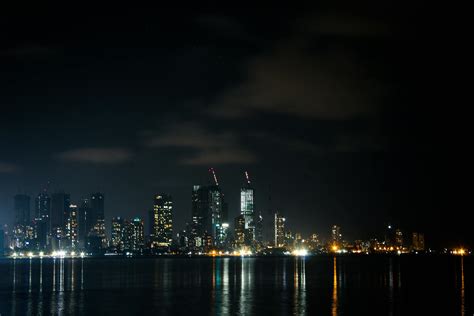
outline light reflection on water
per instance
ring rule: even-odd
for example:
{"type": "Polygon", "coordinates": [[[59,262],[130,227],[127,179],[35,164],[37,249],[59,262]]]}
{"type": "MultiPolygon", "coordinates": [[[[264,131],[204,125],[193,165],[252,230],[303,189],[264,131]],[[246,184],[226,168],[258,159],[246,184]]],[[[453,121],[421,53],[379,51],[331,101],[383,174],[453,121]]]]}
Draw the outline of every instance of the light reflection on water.
{"type": "MultiPolygon", "coordinates": [[[[364,266],[343,257],[309,258],[298,257],[294,258],[265,258],[127,259],[102,260],[98,259],[13,259],[0,261],[1,275],[10,275],[9,279],[0,279],[0,312],[1,316],[21,314],[31,315],[55,313],[59,315],[80,314],[90,314],[94,312],[107,312],[114,310],[116,314],[132,314],[138,311],[154,311],[170,314],[175,308],[198,315],[254,314],[258,313],[267,314],[279,311],[284,314],[303,315],[321,314],[344,315],[349,311],[356,311],[357,305],[350,306],[351,302],[358,302],[369,297],[378,296],[374,301],[381,309],[380,315],[403,315],[400,305],[402,286],[400,261],[396,258],[384,258],[385,262],[379,266],[364,266]],[[375,280],[384,280],[381,284],[375,280]]],[[[470,286],[465,278],[466,262],[461,258],[458,271],[457,309],[463,316],[470,315],[466,290],[470,286]]],[[[413,280],[404,276],[404,283],[413,280]]],[[[430,291],[430,285],[423,290],[430,291]]]]}
{"type": "Polygon", "coordinates": [[[333,279],[332,298],[332,309],[331,307],[332,316],[337,316],[338,314],[338,286],[337,267],[337,259],[335,256],[333,259],[333,279]]]}
{"type": "Polygon", "coordinates": [[[464,269],[464,258],[465,257],[461,256],[461,315],[464,316],[465,316],[466,311],[465,310],[465,288],[464,269]]]}
{"type": "Polygon", "coordinates": [[[294,281],[293,312],[294,315],[307,315],[306,304],[306,277],[305,266],[306,262],[304,257],[300,258],[301,257],[295,257],[294,262],[294,281]]]}

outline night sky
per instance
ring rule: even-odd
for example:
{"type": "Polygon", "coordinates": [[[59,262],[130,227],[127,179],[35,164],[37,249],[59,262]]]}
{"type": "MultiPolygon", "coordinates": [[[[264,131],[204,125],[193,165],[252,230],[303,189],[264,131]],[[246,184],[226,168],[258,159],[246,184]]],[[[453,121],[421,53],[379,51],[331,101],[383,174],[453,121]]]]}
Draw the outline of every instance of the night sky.
{"type": "Polygon", "coordinates": [[[423,231],[428,245],[449,245],[471,238],[467,222],[458,223],[457,208],[450,209],[444,192],[451,185],[445,181],[446,125],[432,105],[442,49],[432,36],[433,29],[423,17],[423,7],[359,2],[301,9],[179,9],[129,10],[126,14],[108,15],[94,14],[76,15],[72,12],[24,14],[3,12],[0,22],[3,36],[0,45],[0,223],[12,224],[13,216],[13,195],[22,191],[35,196],[50,182],[49,191],[63,190],[70,193],[74,202],[96,191],[105,193],[107,226],[114,215],[146,217],[155,193],[164,192],[173,195],[176,233],[191,217],[191,185],[211,183],[208,168],[214,167],[229,205],[231,219],[238,215],[240,188],[247,170],[256,189],[257,211],[261,211],[268,227],[272,225],[272,214],[276,209],[286,215],[288,228],[306,235],[315,232],[326,238],[332,224],[339,224],[346,238],[366,238],[381,233],[388,221],[406,232],[423,231]]]}

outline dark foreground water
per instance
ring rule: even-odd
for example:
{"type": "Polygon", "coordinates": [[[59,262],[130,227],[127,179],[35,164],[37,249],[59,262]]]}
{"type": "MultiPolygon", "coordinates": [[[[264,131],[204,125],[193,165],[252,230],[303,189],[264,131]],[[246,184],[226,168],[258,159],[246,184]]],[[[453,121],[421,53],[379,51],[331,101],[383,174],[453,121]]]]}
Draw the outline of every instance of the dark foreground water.
{"type": "Polygon", "coordinates": [[[279,315],[473,315],[473,257],[422,257],[418,256],[386,257],[365,256],[325,257],[299,258],[210,258],[74,259],[0,259],[0,316],[9,315],[71,314],[88,315],[178,314],[199,315],[248,314],[279,315]]]}

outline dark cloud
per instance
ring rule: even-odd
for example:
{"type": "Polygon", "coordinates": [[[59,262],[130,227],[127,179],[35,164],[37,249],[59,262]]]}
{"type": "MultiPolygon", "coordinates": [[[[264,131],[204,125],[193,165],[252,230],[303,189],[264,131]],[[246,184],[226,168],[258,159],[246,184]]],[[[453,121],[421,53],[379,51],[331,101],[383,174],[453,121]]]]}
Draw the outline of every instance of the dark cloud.
{"type": "Polygon", "coordinates": [[[184,158],[182,161],[183,164],[196,165],[204,165],[206,166],[218,164],[246,164],[256,162],[256,156],[248,150],[242,148],[228,147],[222,148],[216,148],[200,150],[197,154],[189,158],[184,158]]]}
{"type": "Polygon", "coordinates": [[[331,133],[327,132],[329,140],[316,142],[317,141],[294,137],[280,135],[264,132],[260,132],[252,133],[252,137],[262,144],[271,144],[272,146],[276,146],[286,151],[299,152],[308,155],[322,155],[336,153],[378,152],[386,149],[386,141],[380,136],[370,132],[364,131],[363,132],[339,133],[336,130],[331,133]]]}
{"type": "Polygon", "coordinates": [[[302,19],[295,25],[298,32],[309,32],[311,36],[318,35],[325,35],[347,37],[354,37],[358,38],[363,37],[371,38],[390,35],[391,31],[390,25],[385,21],[370,17],[364,16],[360,16],[349,13],[340,13],[329,12],[320,15],[302,19]]]}
{"type": "Polygon", "coordinates": [[[387,150],[387,140],[381,135],[374,133],[370,133],[366,131],[362,132],[342,133],[336,136],[332,150],[336,152],[344,152],[348,153],[357,152],[378,152],[387,150]]]}
{"type": "Polygon", "coordinates": [[[118,148],[83,148],[75,149],[63,152],[58,154],[58,158],[64,161],[77,162],[87,163],[102,164],[117,164],[122,163],[128,161],[133,158],[133,153],[129,149],[116,147],[118,148]]]}
{"type": "Polygon", "coordinates": [[[211,114],[223,117],[241,117],[257,112],[266,112],[284,114],[289,114],[299,117],[314,119],[350,119],[370,115],[376,110],[377,101],[381,93],[380,84],[371,81],[365,74],[365,69],[359,65],[353,56],[332,51],[328,53],[322,52],[312,53],[305,42],[298,41],[287,43],[274,50],[271,54],[255,57],[248,64],[246,72],[246,80],[240,84],[230,89],[217,98],[215,105],[211,110],[211,114]]]}
{"type": "Polygon", "coordinates": [[[19,167],[17,165],[9,163],[1,162],[0,160],[0,173],[13,173],[18,171],[19,169],[19,167]]]}
{"type": "Polygon", "coordinates": [[[182,158],[178,161],[183,164],[200,165],[245,163],[250,163],[254,162],[258,159],[253,153],[243,146],[237,134],[229,131],[212,131],[197,123],[178,123],[170,127],[161,134],[153,135],[147,140],[147,145],[151,147],[175,147],[193,150],[193,154],[189,157],[182,158]]]}
{"type": "Polygon", "coordinates": [[[205,28],[222,32],[241,33],[243,32],[243,26],[234,19],[230,17],[226,16],[208,15],[198,17],[196,21],[200,25],[205,28]]]}
{"type": "Polygon", "coordinates": [[[42,57],[48,56],[57,53],[59,49],[46,46],[39,44],[25,44],[18,46],[4,49],[0,51],[0,56],[20,58],[33,57],[37,58],[42,57]]]}

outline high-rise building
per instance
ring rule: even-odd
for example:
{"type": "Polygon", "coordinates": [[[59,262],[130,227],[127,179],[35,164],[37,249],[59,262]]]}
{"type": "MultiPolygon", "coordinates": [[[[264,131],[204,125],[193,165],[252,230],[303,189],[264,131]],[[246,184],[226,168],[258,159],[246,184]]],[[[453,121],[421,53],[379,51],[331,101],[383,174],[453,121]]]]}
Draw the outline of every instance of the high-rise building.
{"type": "Polygon", "coordinates": [[[331,247],[334,249],[340,248],[342,245],[342,235],[340,226],[334,225],[333,224],[331,231],[331,247]]]}
{"type": "Polygon", "coordinates": [[[225,225],[223,226],[226,215],[226,205],[224,201],[224,197],[218,185],[205,186],[195,185],[192,192],[192,212],[193,226],[190,234],[191,238],[202,238],[206,232],[208,234],[207,238],[211,237],[214,244],[219,246],[223,244],[224,240],[222,239],[224,235],[223,231],[225,225]]]}
{"type": "Polygon", "coordinates": [[[90,220],[92,224],[92,229],[97,236],[101,239],[102,246],[103,248],[107,247],[107,243],[105,226],[104,209],[104,195],[101,193],[92,193],[90,201],[90,220]]]}
{"type": "Polygon", "coordinates": [[[315,233],[313,233],[310,238],[309,240],[309,244],[312,250],[314,250],[318,249],[319,245],[320,245],[319,236],[315,233]]]}
{"type": "Polygon", "coordinates": [[[275,247],[284,247],[285,245],[285,218],[281,215],[279,213],[275,213],[274,228],[274,237],[275,247]]]}
{"type": "Polygon", "coordinates": [[[203,236],[205,230],[204,226],[207,221],[208,213],[208,193],[205,186],[198,185],[194,185],[192,191],[192,223],[193,229],[192,235],[195,235],[201,237],[203,236]]]}
{"type": "Polygon", "coordinates": [[[37,237],[36,225],[34,221],[31,225],[27,225],[25,228],[25,236],[24,243],[18,248],[21,248],[31,250],[36,250],[38,246],[37,237]]]}
{"type": "Polygon", "coordinates": [[[28,228],[31,224],[30,213],[30,196],[22,194],[17,194],[14,198],[14,213],[13,238],[13,243],[15,248],[24,248],[26,244],[26,233],[28,228]]]}
{"type": "Polygon", "coordinates": [[[400,229],[396,229],[395,234],[395,242],[396,246],[400,248],[403,247],[403,234],[401,230],[400,229]]]}
{"type": "Polygon", "coordinates": [[[284,232],[284,239],[285,247],[286,247],[290,248],[294,246],[296,238],[295,234],[288,230],[284,232]]]}
{"type": "Polygon", "coordinates": [[[124,251],[131,252],[139,252],[143,250],[144,244],[144,224],[142,220],[137,217],[130,221],[125,221],[124,224],[123,243],[124,251]]]}
{"type": "Polygon", "coordinates": [[[37,220],[41,220],[42,225],[46,225],[46,233],[48,234],[50,230],[50,219],[51,205],[51,201],[49,195],[45,192],[40,193],[37,197],[35,201],[35,212],[36,210],[35,219],[37,220]]]}
{"type": "Polygon", "coordinates": [[[91,220],[93,224],[93,226],[95,226],[98,220],[104,220],[104,195],[101,193],[93,193],[91,196],[90,200],[91,216],[91,220]]]}
{"type": "Polygon", "coordinates": [[[209,186],[209,210],[211,221],[211,230],[207,232],[209,232],[213,239],[214,245],[221,245],[223,241],[220,239],[222,226],[222,216],[223,196],[221,192],[219,187],[217,186],[209,186]]]}
{"type": "Polygon", "coordinates": [[[246,229],[253,228],[254,226],[254,189],[250,186],[249,182],[248,184],[241,188],[240,201],[240,206],[241,210],[240,211],[241,215],[243,215],[245,219],[245,227],[246,229]]]}
{"type": "Polygon", "coordinates": [[[221,223],[218,229],[218,235],[217,237],[218,245],[222,247],[228,247],[230,242],[229,237],[230,239],[229,231],[230,227],[229,222],[228,208],[228,204],[225,200],[224,198],[224,194],[222,194],[222,202],[221,219],[221,223]]]}
{"type": "Polygon", "coordinates": [[[254,221],[255,225],[254,232],[254,240],[258,243],[263,243],[263,238],[264,240],[263,233],[263,218],[261,214],[260,214],[256,216],[254,221]]]}
{"type": "MultiPolygon", "coordinates": [[[[59,227],[63,231],[67,225],[68,217],[70,212],[69,208],[71,203],[70,199],[70,195],[62,192],[58,192],[51,195],[51,227],[54,233],[59,227]]],[[[53,234],[53,237],[56,237],[55,234],[53,234]]],[[[58,236],[59,238],[62,236],[58,236]]]]}
{"type": "Polygon", "coordinates": [[[151,243],[153,241],[155,236],[154,233],[154,210],[153,208],[148,210],[148,219],[147,223],[148,227],[148,232],[151,243]]]}
{"type": "Polygon", "coordinates": [[[138,251],[143,249],[145,241],[144,234],[144,221],[137,217],[132,220],[131,223],[133,227],[133,245],[132,249],[135,251],[138,251]]]}
{"type": "Polygon", "coordinates": [[[395,243],[395,231],[394,226],[389,223],[386,227],[385,234],[385,245],[388,246],[393,246],[395,243]]]}
{"type": "Polygon", "coordinates": [[[68,210],[65,233],[66,233],[67,244],[68,248],[72,249],[76,249],[78,246],[78,206],[74,204],[70,204],[68,210]]]}
{"type": "Polygon", "coordinates": [[[222,194],[222,204],[221,219],[222,223],[229,223],[228,205],[228,204],[225,200],[224,194],[222,194]]]}
{"type": "Polygon", "coordinates": [[[47,217],[43,217],[43,218],[40,217],[35,220],[34,230],[36,243],[39,250],[46,250],[46,249],[48,245],[48,232],[49,222],[47,217]]]}
{"type": "Polygon", "coordinates": [[[412,235],[412,249],[416,251],[424,251],[425,249],[425,245],[424,234],[415,232],[412,235]]]}
{"type": "MultiPolygon", "coordinates": [[[[186,229],[184,230],[183,230],[178,233],[177,234],[177,241],[179,249],[184,252],[185,251],[187,251],[189,247],[188,237],[188,233],[186,229]]],[[[186,227],[189,227],[189,225],[190,224],[186,223],[186,227]]]]}
{"type": "Polygon", "coordinates": [[[90,202],[89,198],[83,198],[80,203],[78,211],[78,238],[80,247],[86,247],[86,240],[88,235],[92,228],[92,223],[90,213],[91,213],[90,202]]]}
{"type": "Polygon", "coordinates": [[[245,217],[242,215],[240,215],[235,218],[234,227],[234,241],[236,246],[239,247],[243,246],[245,242],[245,217]]]}
{"type": "Polygon", "coordinates": [[[25,225],[29,225],[31,220],[30,215],[30,207],[31,203],[30,200],[30,196],[23,194],[17,194],[14,198],[14,206],[15,226],[16,224],[25,225]]]}
{"type": "Polygon", "coordinates": [[[152,245],[158,247],[167,247],[171,246],[172,240],[173,225],[172,216],[173,205],[172,196],[165,194],[159,194],[154,197],[153,217],[153,221],[152,232],[153,236],[152,245]]]}
{"type": "Polygon", "coordinates": [[[123,240],[124,226],[124,222],[123,218],[119,217],[114,217],[113,219],[112,217],[111,236],[111,244],[115,251],[122,251],[123,249],[123,240]]]}

